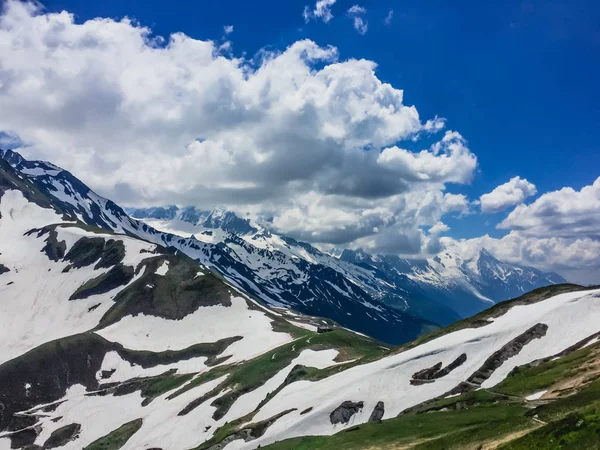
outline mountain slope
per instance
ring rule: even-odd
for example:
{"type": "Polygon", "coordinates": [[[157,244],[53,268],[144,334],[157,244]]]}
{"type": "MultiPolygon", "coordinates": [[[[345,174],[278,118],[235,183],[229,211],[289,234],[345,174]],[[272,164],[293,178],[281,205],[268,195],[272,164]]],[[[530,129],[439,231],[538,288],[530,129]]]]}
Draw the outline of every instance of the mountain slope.
{"type": "Polygon", "coordinates": [[[385,342],[396,344],[408,341],[437,327],[433,322],[387,306],[365,290],[364,286],[349,279],[337,270],[296,257],[292,258],[281,249],[291,247],[280,239],[278,246],[263,247],[255,245],[260,239],[256,234],[247,234],[255,229],[249,222],[223,210],[206,212],[184,209],[180,216],[184,219],[202,221],[202,241],[193,237],[183,237],[161,231],[131,218],[116,204],[97,195],[71,174],[49,163],[38,161],[28,161],[13,151],[4,151],[0,154],[22,178],[26,180],[60,212],[64,218],[135,237],[179,250],[206,267],[224,276],[230,284],[270,305],[289,307],[304,314],[326,317],[345,327],[367,334],[385,342]],[[243,237],[230,233],[227,229],[249,232],[243,237]]]}

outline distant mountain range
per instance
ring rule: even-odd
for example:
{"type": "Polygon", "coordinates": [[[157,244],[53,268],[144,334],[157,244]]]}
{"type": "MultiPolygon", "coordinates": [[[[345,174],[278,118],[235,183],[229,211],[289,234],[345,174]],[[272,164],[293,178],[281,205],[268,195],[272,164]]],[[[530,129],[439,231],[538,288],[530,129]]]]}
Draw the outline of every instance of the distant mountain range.
{"type": "Polygon", "coordinates": [[[425,332],[479,312],[498,301],[516,297],[534,288],[565,281],[561,276],[526,267],[520,267],[499,261],[483,249],[476,258],[464,259],[458,247],[447,250],[428,260],[410,260],[388,255],[370,255],[361,251],[344,250],[339,257],[322,252],[309,244],[276,234],[223,208],[205,212],[192,207],[179,208],[175,206],[124,210],[111,201],[100,197],[70,173],[50,163],[26,160],[15,151],[0,151],[0,156],[35,185],[48,198],[52,198],[53,206],[68,217],[75,218],[86,224],[141,238],[145,240],[177,249],[225,278],[232,285],[271,306],[291,308],[304,314],[329,318],[343,326],[393,344],[405,342],[425,332]]]}
{"type": "MultiPolygon", "coordinates": [[[[190,206],[181,208],[173,206],[126,210],[130,215],[147,223],[156,229],[214,244],[221,244],[232,250],[230,254],[259,276],[259,283],[268,295],[277,297],[276,289],[286,289],[285,284],[297,284],[305,272],[330,269],[338,273],[345,282],[336,285],[339,291],[353,296],[353,290],[346,287],[358,288],[370,297],[396,309],[441,325],[446,325],[460,318],[468,317],[500,301],[516,297],[538,287],[567,282],[561,275],[499,261],[483,248],[473,257],[465,257],[463,249],[458,245],[444,250],[430,259],[407,259],[392,255],[372,255],[361,250],[338,250],[327,254],[308,244],[277,234],[221,208],[211,211],[202,211],[190,206]],[[282,265],[292,270],[281,270],[282,265]]],[[[289,304],[290,300],[275,298],[274,300],[289,304]]],[[[310,292],[303,293],[312,297],[310,292]]]]}

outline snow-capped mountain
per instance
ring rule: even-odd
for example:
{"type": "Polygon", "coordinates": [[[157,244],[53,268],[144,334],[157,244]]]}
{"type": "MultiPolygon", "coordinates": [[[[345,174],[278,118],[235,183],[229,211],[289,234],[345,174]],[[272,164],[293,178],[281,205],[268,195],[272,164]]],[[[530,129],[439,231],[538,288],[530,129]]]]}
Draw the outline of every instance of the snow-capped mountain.
{"type": "MultiPolygon", "coordinates": [[[[322,252],[309,244],[273,233],[246,219],[238,218],[233,212],[220,209],[213,211],[199,211],[192,207],[170,207],[129,210],[133,216],[160,230],[214,244],[222,244],[232,251],[232,255],[253,272],[261,274],[256,284],[272,298],[278,289],[287,290],[285,283],[296,284],[306,270],[336,271],[344,282],[340,284],[333,280],[339,291],[354,295],[352,287],[358,287],[371,298],[380,300],[392,307],[441,325],[447,325],[458,319],[472,315],[500,301],[515,297],[538,287],[567,282],[562,276],[499,261],[483,248],[474,256],[467,257],[459,246],[447,249],[430,259],[405,259],[391,255],[373,255],[360,251],[334,249],[330,252],[322,252]],[[213,216],[228,219],[219,221],[206,220],[213,216]],[[173,211],[172,217],[164,214],[166,210],[173,211]],[[287,270],[280,270],[282,263],[287,270]],[[274,282],[276,290],[271,289],[274,282]]],[[[321,311],[303,311],[320,315],[321,311]]]]}
{"type": "MultiPolygon", "coordinates": [[[[393,443],[395,447],[426,442],[430,448],[447,448],[449,434],[454,444],[465,438],[472,448],[550,430],[554,439],[568,432],[568,444],[595,440],[594,416],[587,417],[597,401],[600,303],[600,289],[563,285],[540,289],[395,349],[322,319],[264,306],[215,275],[199,259],[211,264],[217,254],[237,264],[230,251],[240,251],[254,235],[214,244],[164,233],[129,218],[118,206],[94,195],[61,169],[45,163],[29,163],[3,151],[15,167],[0,159],[0,449],[101,449],[224,450],[270,448],[317,448],[313,440],[320,440],[319,448],[364,448],[364,444],[393,443]],[[191,259],[182,250],[204,256],[191,259]]],[[[342,270],[366,285],[374,280],[359,277],[377,270],[338,260],[339,267],[322,280],[323,289],[330,279],[332,290],[346,282],[342,270]]],[[[324,254],[295,241],[270,236],[272,246],[281,239],[283,248],[313,258],[315,267],[324,254]]],[[[385,305],[366,298],[367,307],[390,320],[394,317],[385,305]]],[[[351,307],[354,300],[340,293],[341,307],[351,307]]],[[[317,269],[296,265],[316,277],[317,269]]],[[[277,255],[275,247],[260,257],[277,255]]],[[[400,319],[394,326],[406,327],[400,319]]]]}
{"type": "MultiPolygon", "coordinates": [[[[184,207],[167,224],[189,226],[189,233],[179,231],[177,236],[166,226],[160,231],[153,227],[154,221],[148,224],[131,218],[116,204],[99,196],[68,172],[46,162],[28,161],[13,151],[5,151],[1,154],[22,179],[26,179],[45,204],[51,199],[52,205],[66,219],[136,237],[180,251],[204,266],[222,275],[230,284],[270,305],[291,308],[301,313],[328,318],[341,325],[390,343],[402,343],[436,327],[435,323],[386,305],[339,271],[307,259],[308,253],[301,244],[293,245],[262,230],[240,235],[227,231],[228,227],[237,232],[254,229],[250,222],[222,209],[204,212],[184,207]]],[[[360,277],[369,273],[349,263],[335,263],[357,272],[360,277]]],[[[323,256],[317,250],[307,246],[318,257],[323,256]]]]}
{"type": "Polygon", "coordinates": [[[536,288],[553,284],[567,283],[565,279],[558,274],[543,272],[534,268],[516,265],[500,261],[491,255],[486,249],[482,248],[473,256],[465,256],[464,249],[457,245],[446,249],[430,259],[406,259],[391,255],[371,255],[362,251],[345,250],[339,258],[365,267],[374,267],[382,273],[387,281],[400,285],[411,282],[417,284],[427,296],[442,301],[463,317],[467,317],[478,312],[494,303],[516,297],[536,288]]]}

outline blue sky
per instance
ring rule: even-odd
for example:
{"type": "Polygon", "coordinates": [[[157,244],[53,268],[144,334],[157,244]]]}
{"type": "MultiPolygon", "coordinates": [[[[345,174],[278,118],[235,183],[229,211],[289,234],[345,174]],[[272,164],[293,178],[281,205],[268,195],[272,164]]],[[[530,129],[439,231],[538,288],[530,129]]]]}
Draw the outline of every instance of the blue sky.
{"type": "MultiPolygon", "coordinates": [[[[449,188],[457,192],[469,192],[473,197],[488,192],[517,175],[534,182],[540,193],[568,186],[578,189],[593,182],[600,173],[600,48],[600,4],[593,1],[509,1],[495,2],[465,1],[458,4],[445,1],[358,1],[367,11],[368,31],[363,37],[355,31],[346,11],[357,2],[339,0],[331,8],[334,18],[326,24],[318,20],[305,23],[301,13],[307,1],[268,1],[248,2],[224,0],[219,2],[195,1],[167,2],[152,0],[108,0],[100,2],[54,0],[43,3],[49,11],[69,10],[82,20],[98,17],[132,17],[163,37],[179,30],[197,39],[222,39],[224,25],[234,25],[232,41],[235,54],[253,54],[264,47],[283,49],[299,39],[309,38],[321,45],[334,45],[339,49],[341,58],[365,58],[377,62],[379,78],[405,91],[405,103],[417,105],[422,117],[440,116],[447,118],[449,127],[459,130],[479,159],[480,170],[470,187],[449,188]],[[394,11],[390,25],[383,23],[390,10],[394,11]]],[[[504,233],[495,229],[497,217],[472,216],[447,219],[458,237],[469,237],[482,232],[497,236],[504,233]]]]}
{"type": "MultiPolygon", "coordinates": [[[[402,165],[404,188],[416,198],[401,198],[399,184],[389,198],[396,205],[387,209],[381,201],[369,209],[364,206],[368,190],[394,189],[354,170],[340,170],[340,182],[311,179],[303,205],[284,205],[282,199],[262,195],[259,189],[246,192],[230,180],[216,192],[202,184],[201,166],[184,188],[169,179],[147,183],[128,176],[132,171],[119,159],[126,151],[110,153],[118,144],[151,154],[140,134],[127,133],[110,145],[101,143],[82,130],[90,124],[108,124],[110,109],[140,99],[135,87],[112,89],[119,71],[101,72],[102,45],[98,53],[67,55],[66,61],[83,58],[56,92],[65,97],[64,108],[50,111],[47,125],[31,128],[31,112],[16,120],[8,116],[0,130],[21,137],[32,157],[45,157],[65,165],[100,192],[125,204],[160,203],[189,203],[207,207],[207,197],[228,203],[256,217],[276,216],[274,226],[299,238],[324,243],[371,246],[371,250],[407,253],[438,249],[440,243],[429,229],[433,226],[452,239],[470,239],[489,248],[500,258],[571,272],[582,267],[597,274],[600,229],[587,225],[600,217],[595,198],[600,165],[600,5],[590,0],[465,2],[429,1],[329,1],[331,20],[320,17],[303,18],[304,7],[313,12],[316,1],[203,2],[46,0],[42,9],[30,10],[31,17],[66,11],[74,15],[64,29],[73,31],[90,19],[105,18],[86,31],[94,39],[48,29],[42,43],[52,50],[56,39],[69,51],[79,47],[70,42],[99,42],[114,31],[109,19],[117,22],[126,16],[136,21],[128,30],[141,26],[150,28],[153,37],[181,32],[198,42],[212,40],[225,58],[249,58],[264,50],[273,58],[294,44],[307,38],[323,49],[330,45],[338,49],[336,58],[324,57],[310,63],[315,71],[352,58],[376,62],[375,80],[392,85],[392,96],[403,90],[402,105],[415,105],[422,122],[439,117],[446,120],[444,129],[461,133],[458,142],[468,154],[451,171],[426,188],[402,165]],[[499,212],[481,212],[479,197],[520,176],[509,189],[511,199],[516,187],[531,184],[528,194],[509,201],[499,212]],[[346,196],[332,207],[336,217],[313,218],[305,204],[344,191],[346,196]],[[355,30],[350,8],[356,5],[365,10],[357,15],[369,25],[364,35],[355,30]],[[573,256],[572,264],[545,263],[548,254],[573,256]],[[101,88],[86,95],[68,86],[80,83],[101,88]],[[162,182],[172,197],[156,195],[153,188],[162,182]],[[475,155],[477,164],[460,173],[460,164],[469,164],[468,155],[475,155]],[[348,223],[360,216],[364,223],[354,229],[348,223]],[[346,194],[353,189],[362,189],[364,195],[346,194]],[[292,225],[308,215],[306,223],[296,227],[292,225]],[[276,218],[281,208],[292,212],[276,218]],[[434,199],[416,204],[417,197],[434,199]],[[228,24],[234,27],[230,34],[223,32],[228,24]],[[71,124],[80,120],[84,122],[75,130],[71,124]],[[69,152],[63,142],[72,140],[69,152]],[[561,207],[568,201],[572,210],[561,207]],[[344,183],[343,177],[356,177],[344,183]],[[462,209],[455,203],[466,202],[462,209]]],[[[333,151],[320,141],[302,143],[305,136],[267,136],[262,132],[250,138],[286,147],[287,156],[323,145],[323,152],[333,151]]],[[[289,197],[310,166],[284,158],[276,168],[299,173],[284,180],[289,197]]],[[[401,139],[396,145],[416,152],[441,139],[442,134],[427,135],[423,130],[417,132],[419,140],[401,139]]],[[[199,143],[218,141],[231,114],[212,128],[198,128],[199,143]]],[[[360,144],[381,150],[394,144],[393,133],[379,141],[374,134],[360,144]]],[[[24,36],[42,25],[27,21],[14,8],[5,16],[18,18],[24,36]]],[[[237,87],[210,106],[228,108],[241,88],[237,87]]],[[[398,151],[388,158],[389,167],[396,171],[406,155],[398,151]]],[[[181,142],[164,152],[170,157],[185,157],[181,142]]],[[[323,160],[323,165],[349,165],[336,154],[323,160]]],[[[155,126],[164,127],[156,139],[172,136],[172,121],[155,126]]],[[[171,66],[158,66],[158,58],[144,70],[170,72],[171,66]]],[[[155,86],[143,74],[131,73],[143,86],[155,86]]],[[[201,123],[205,118],[191,105],[187,113],[201,123]]],[[[367,79],[358,67],[351,66],[353,80],[367,79]]],[[[117,46],[108,60],[129,57],[117,46]]],[[[36,67],[23,68],[16,61],[12,70],[23,70],[24,77],[36,67]]],[[[193,92],[182,90],[173,98],[190,99],[193,92]]],[[[19,58],[39,57],[31,47],[19,58]]],[[[136,109],[141,116],[152,107],[145,98],[144,109],[136,109]]],[[[186,62],[175,61],[172,66],[186,71],[186,62]]],[[[213,156],[220,151],[201,147],[200,151],[213,156]]],[[[194,121],[181,128],[193,134],[194,121]]],[[[238,169],[249,161],[239,154],[238,169]]],[[[9,39],[18,32],[6,25],[9,39]]],[[[346,107],[352,103],[347,97],[339,97],[346,107]]],[[[247,186],[256,186],[256,179],[247,178],[247,186]]],[[[372,79],[358,89],[370,90],[372,79]]],[[[340,125],[333,116],[330,131],[340,125]]],[[[184,179],[186,174],[176,173],[172,179],[184,179]]],[[[48,85],[59,76],[43,79],[48,85]]],[[[133,129],[142,125],[131,121],[133,129]]]]}

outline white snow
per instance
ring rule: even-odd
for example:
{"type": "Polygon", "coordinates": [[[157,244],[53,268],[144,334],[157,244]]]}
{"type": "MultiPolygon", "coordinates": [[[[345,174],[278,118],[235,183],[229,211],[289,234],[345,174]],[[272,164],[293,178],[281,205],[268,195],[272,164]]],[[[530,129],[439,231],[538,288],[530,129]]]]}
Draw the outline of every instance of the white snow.
{"type": "Polygon", "coordinates": [[[122,359],[116,351],[106,352],[101,368],[97,375],[97,379],[103,383],[124,381],[138,377],[146,377],[160,375],[170,370],[175,369],[178,374],[193,373],[204,372],[207,368],[205,362],[207,357],[197,357],[175,363],[144,368],[142,366],[130,363],[122,359]],[[109,378],[101,379],[101,371],[109,371],[116,370],[109,378]]]}
{"type": "Polygon", "coordinates": [[[155,273],[158,275],[162,276],[166,275],[167,272],[169,267],[169,264],[167,260],[166,259],[156,271],[155,273]]]}
{"type": "Polygon", "coordinates": [[[245,299],[237,296],[232,296],[230,307],[219,305],[202,307],[180,320],[172,320],[141,314],[134,316],[128,316],[97,333],[110,341],[117,342],[130,349],[155,351],[180,350],[198,343],[207,343],[234,336],[242,336],[243,338],[229,346],[221,356],[232,355],[227,363],[231,363],[252,358],[292,340],[291,336],[285,333],[273,332],[270,318],[261,311],[249,309],[245,299]]]}
{"type": "Polygon", "coordinates": [[[527,401],[537,400],[541,398],[547,391],[548,390],[542,390],[544,391],[537,392],[535,393],[525,397],[527,401]]]}
{"type": "MultiPolygon", "coordinates": [[[[47,235],[37,238],[37,232],[25,237],[28,230],[64,221],[52,210],[43,208],[26,200],[20,191],[11,190],[4,194],[0,203],[0,261],[11,270],[3,274],[0,289],[0,339],[3,344],[0,354],[0,363],[18,356],[45,342],[62,337],[83,332],[95,327],[103,315],[112,305],[112,298],[122,287],[101,295],[96,295],[70,302],[69,297],[85,282],[104,273],[109,269],[94,270],[92,266],[62,272],[69,262],[53,262],[42,251],[47,235]],[[100,306],[89,312],[94,305],[100,306]]],[[[57,228],[59,238],[73,242],[82,236],[92,234],[75,227],[57,228]]]]}
{"type": "Polygon", "coordinates": [[[214,409],[208,401],[187,415],[179,417],[177,413],[193,400],[208,392],[222,382],[227,377],[221,377],[190,390],[172,400],[165,400],[169,393],[164,394],[146,406],[141,406],[142,400],[139,391],[121,396],[106,395],[102,396],[87,396],[84,386],[77,385],[70,388],[58,407],[47,417],[41,419],[42,431],[34,443],[42,445],[54,430],[71,423],[78,423],[82,425],[80,437],[60,448],[66,450],[79,450],[99,438],[108,434],[127,422],[140,418],[144,420],[141,429],[130,438],[122,449],[136,450],[151,447],[160,447],[166,449],[183,449],[192,447],[202,441],[210,438],[215,430],[213,426],[208,432],[205,428],[214,423],[211,417],[214,409]],[[60,418],[57,422],[52,422],[51,418],[60,418]]]}
{"type": "Polygon", "coordinates": [[[290,364],[280,371],[259,388],[244,395],[235,402],[224,418],[225,421],[230,421],[236,418],[244,416],[253,411],[268,393],[275,391],[284,381],[295,365],[302,365],[322,369],[337,364],[334,361],[339,351],[331,349],[318,351],[307,349],[301,352],[290,364]]]}

